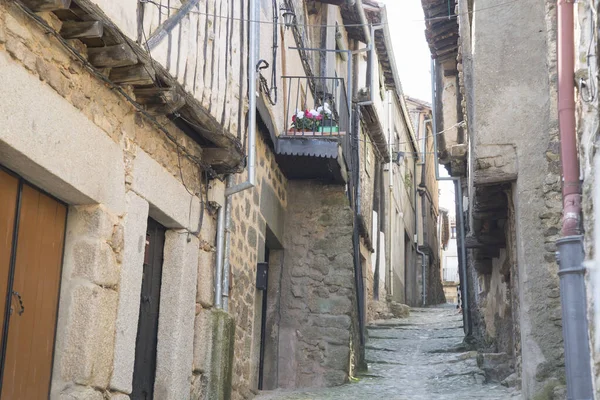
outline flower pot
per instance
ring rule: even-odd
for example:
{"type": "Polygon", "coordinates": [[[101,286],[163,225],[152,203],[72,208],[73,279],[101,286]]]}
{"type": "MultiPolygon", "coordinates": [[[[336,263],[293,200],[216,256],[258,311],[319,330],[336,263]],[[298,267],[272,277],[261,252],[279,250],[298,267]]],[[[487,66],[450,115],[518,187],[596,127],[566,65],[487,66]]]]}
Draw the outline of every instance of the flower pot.
{"type": "Polygon", "coordinates": [[[337,125],[333,125],[331,126],[320,126],[318,129],[319,132],[324,133],[337,133],[339,132],[339,128],[337,125]]]}

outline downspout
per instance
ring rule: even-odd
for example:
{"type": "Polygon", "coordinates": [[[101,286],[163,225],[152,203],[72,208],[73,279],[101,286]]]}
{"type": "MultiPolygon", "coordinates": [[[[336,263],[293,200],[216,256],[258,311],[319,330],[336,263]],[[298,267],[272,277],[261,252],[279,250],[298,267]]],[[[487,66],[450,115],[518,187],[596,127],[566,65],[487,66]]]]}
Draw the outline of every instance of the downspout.
{"type": "Polygon", "coordinates": [[[366,44],[368,45],[373,42],[372,41],[372,34],[373,30],[369,31],[369,23],[367,20],[366,14],[365,14],[362,2],[362,0],[355,0],[355,7],[360,19],[360,22],[362,26],[366,44]]]}
{"type": "MultiPolygon", "coordinates": [[[[419,130],[421,134],[424,145],[421,149],[422,158],[419,163],[421,166],[421,179],[419,187],[424,188],[419,192],[421,203],[421,208],[422,220],[421,218],[423,243],[427,244],[426,217],[426,205],[427,197],[425,196],[426,186],[426,147],[427,137],[426,122],[423,120],[423,126],[421,131],[421,122],[419,122],[419,130]]],[[[422,258],[422,280],[423,306],[427,306],[427,288],[426,269],[428,261],[424,253],[420,253],[422,258]]],[[[415,216],[417,214],[415,209],[415,216]]],[[[418,242],[417,244],[417,250],[418,248],[418,242]]]]}
{"type": "Polygon", "coordinates": [[[437,67],[435,59],[431,59],[431,65],[432,109],[432,132],[434,148],[434,156],[435,176],[437,181],[453,181],[455,185],[455,200],[456,204],[459,229],[460,251],[462,261],[462,265],[460,269],[461,291],[461,295],[463,306],[463,311],[464,327],[466,336],[472,335],[472,324],[468,299],[468,280],[465,241],[465,229],[462,187],[459,177],[439,177],[439,168],[437,138],[438,134],[437,130],[436,109],[436,91],[437,67]]]}
{"type": "Polygon", "coordinates": [[[562,320],[567,387],[567,398],[572,399],[593,399],[593,389],[587,315],[584,258],[583,237],[581,233],[581,189],[576,134],[574,76],[575,51],[574,44],[574,8],[572,0],[557,0],[558,36],[558,111],[561,149],[563,210],[562,231],[562,238],[557,241],[557,260],[559,264],[560,289],[562,312],[562,320]]]}
{"type": "Polygon", "coordinates": [[[217,232],[217,240],[215,292],[215,306],[228,312],[230,265],[229,254],[231,238],[230,231],[232,214],[231,195],[255,187],[256,181],[256,82],[257,74],[256,67],[258,62],[259,44],[259,7],[258,0],[249,0],[249,7],[250,11],[248,24],[249,36],[249,83],[248,94],[249,98],[248,147],[248,177],[246,181],[237,185],[233,185],[233,176],[229,175],[227,179],[227,187],[225,193],[225,205],[219,209],[217,232]]]}
{"type": "Polygon", "coordinates": [[[388,165],[389,191],[389,196],[388,207],[389,211],[388,215],[389,223],[389,251],[388,290],[388,295],[391,299],[393,295],[393,250],[395,241],[394,232],[394,227],[393,223],[396,215],[393,212],[393,200],[394,196],[393,189],[393,164],[392,141],[392,134],[391,103],[391,91],[387,91],[388,101],[388,108],[387,112],[388,126],[388,151],[390,155],[390,160],[388,165]]]}
{"type": "MultiPolygon", "coordinates": [[[[419,249],[418,231],[419,225],[418,221],[417,192],[418,192],[416,182],[416,168],[418,160],[418,157],[415,157],[413,163],[413,172],[414,180],[413,185],[414,199],[415,211],[414,215],[415,223],[415,231],[416,241],[415,245],[416,251],[421,257],[421,263],[422,285],[422,305],[425,306],[427,302],[426,299],[426,254],[419,249]]],[[[421,204],[423,207],[423,199],[421,196],[421,204]]]]}

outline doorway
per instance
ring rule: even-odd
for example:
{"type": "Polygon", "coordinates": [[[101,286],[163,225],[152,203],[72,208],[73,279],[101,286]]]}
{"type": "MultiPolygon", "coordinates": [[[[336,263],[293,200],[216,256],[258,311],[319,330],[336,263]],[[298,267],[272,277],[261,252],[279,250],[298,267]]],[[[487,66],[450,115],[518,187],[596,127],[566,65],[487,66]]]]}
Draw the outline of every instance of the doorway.
{"type": "Polygon", "coordinates": [[[19,400],[48,398],[49,394],[60,287],[67,209],[65,204],[31,185],[15,175],[0,168],[0,310],[4,311],[0,322],[0,379],[2,400],[19,400]]]}
{"type": "Polygon", "coordinates": [[[258,390],[264,390],[265,361],[266,333],[268,298],[267,300],[268,286],[268,278],[269,252],[270,254],[269,247],[265,245],[264,263],[259,263],[257,278],[257,288],[261,294],[261,314],[260,337],[259,369],[258,378],[258,390]]]}
{"type": "Polygon", "coordinates": [[[417,276],[416,267],[413,261],[413,245],[411,240],[407,233],[405,233],[404,246],[405,279],[405,296],[406,304],[410,306],[416,306],[418,303],[417,295],[418,291],[417,284],[417,276]]]}
{"type": "Polygon", "coordinates": [[[153,399],[154,386],[156,367],[157,341],[159,315],[160,295],[162,277],[163,257],[166,228],[152,219],[148,219],[145,248],[138,325],[136,343],[132,393],[130,397],[133,400],[149,400],[153,399]]]}

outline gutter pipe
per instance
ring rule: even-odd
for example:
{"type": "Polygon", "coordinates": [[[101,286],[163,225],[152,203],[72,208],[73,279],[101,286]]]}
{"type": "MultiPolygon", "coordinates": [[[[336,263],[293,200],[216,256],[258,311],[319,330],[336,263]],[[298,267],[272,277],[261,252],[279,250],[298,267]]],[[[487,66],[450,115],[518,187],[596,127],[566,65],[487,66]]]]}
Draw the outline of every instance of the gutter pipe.
{"type": "Polygon", "coordinates": [[[562,320],[567,387],[567,395],[568,399],[583,400],[593,399],[593,390],[586,297],[583,237],[581,233],[581,189],[576,134],[574,76],[575,51],[574,44],[574,8],[572,0],[557,0],[558,36],[558,107],[563,185],[562,184],[563,206],[562,237],[557,242],[557,259],[559,266],[560,289],[562,312],[562,320]]]}
{"type": "Polygon", "coordinates": [[[363,7],[362,0],[355,0],[355,7],[359,16],[361,24],[362,24],[363,32],[365,36],[365,40],[368,45],[372,42],[372,34],[373,30],[369,31],[369,23],[367,20],[366,14],[363,7]]]}
{"type": "Polygon", "coordinates": [[[250,12],[248,24],[250,49],[249,54],[249,83],[248,94],[249,98],[248,149],[248,176],[246,181],[237,185],[233,185],[233,176],[229,175],[227,179],[227,187],[225,191],[225,205],[219,209],[218,216],[217,237],[215,292],[215,307],[228,311],[229,288],[230,282],[230,264],[229,257],[231,237],[230,231],[232,215],[231,195],[252,188],[256,185],[256,84],[257,74],[256,67],[258,63],[259,45],[259,13],[260,5],[257,0],[249,0],[249,6],[250,12]]]}
{"type": "Polygon", "coordinates": [[[437,130],[436,107],[436,93],[437,65],[434,58],[431,62],[432,112],[432,132],[434,148],[435,165],[435,176],[437,181],[453,181],[455,186],[455,200],[456,204],[459,229],[460,251],[462,261],[461,276],[461,292],[463,307],[463,317],[465,334],[469,337],[472,333],[472,324],[468,299],[468,279],[466,258],[465,237],[465,229],[462,187],[459,177],[440,177],[439,172],[438,150],[437,139],[438,134],[437,130]]]}
{"type": "MultiPolygon", "coordinates": [[[[418,187],[425,188],[418,192],[421,200],[422,228],[423,243],[427,245],[426,216],[426,203],[427,198],[425,194],[427,193],[426,182],[426,155],[425,155],[427,136],[425,121],[424,120],[422,126],[419,117],[419,127],[418,131],[421,135],[424,144],[421,148],[422,159],[419,163],[421,166],[421,181],[418,187]],[[423,129],[421,132],[421,125],[423,129]]],[[[422,299],[423,306],[427,306],[427,284],[426,273],[427,261],[425,253],[419,250],[417,240],[417,253],[421,254],[422,264],[421,266],[422,270],[422,293],[423,301],[422,299]]],[[[415,221],[417,221],[417,212],[415,208],[415,221]]],[[[415,205],[416,203],[416,191],[415,193],[415,205]]],[[[417,186],[415,182],[415,191],[417,186]]],[[[416,166],[414,171],[416,172],[416,166]]],[[[416,180],[416,173],[415,177],[416,180]]]]}
{"type": "Polygon", "coordinates": [[[387,91],[387,96],[388,106],[387,115],[388,125],[387,123],[388,133],[388,151],[390,155],[390,160],[388,164],[389,192],[388,218],[389,222],[389,254],[388,261],[389,259],[388,280],[388,294],[391,298],[393,295],[393,250],[395,241],[394,232],[393,195],[393,175],[394,177],[393,166],[392,141],[392,136],[391,103],[391,91],[387,91]]]}
{"type": "MultiPolygon", "coordinates": [[[[415,217],[415,221],[416,247],[415,245],[416,251],[421,257],[422,288],[422,305],[426,307],[427,301],[427,297],[426,284],[427,286],[426,273],[427,255],[423,251],[419,249],[418,230],[417,196],[418,189],[417,188],[416,182],[413,182],[414,191],[415,217]]],[[[425,206],[424,199],[422,194],[420,194],[421,199],[422,215],[422,221],[423,227],[422,231],[423,235],[423,239],[425,242],[425,232],[424,228],[425,224],[425,206]]],[[[416,169],[417,161],[418,160],[414,159],[414,175],[416,179],[416,169]]]]}

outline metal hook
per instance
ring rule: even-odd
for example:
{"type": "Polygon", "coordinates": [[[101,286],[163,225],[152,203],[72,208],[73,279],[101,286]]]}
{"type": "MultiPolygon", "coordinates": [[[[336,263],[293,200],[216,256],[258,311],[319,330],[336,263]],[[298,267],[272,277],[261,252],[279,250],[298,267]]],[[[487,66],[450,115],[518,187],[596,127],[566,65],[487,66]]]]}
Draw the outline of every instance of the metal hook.
{"type": "Polygon", "coordinates": [[[24,307],[21,295],[18,292],[14,291],[11,293],[18,298],[20,309],[18,312],[19,316],[21,316],[24,312],[24,307]]]}

